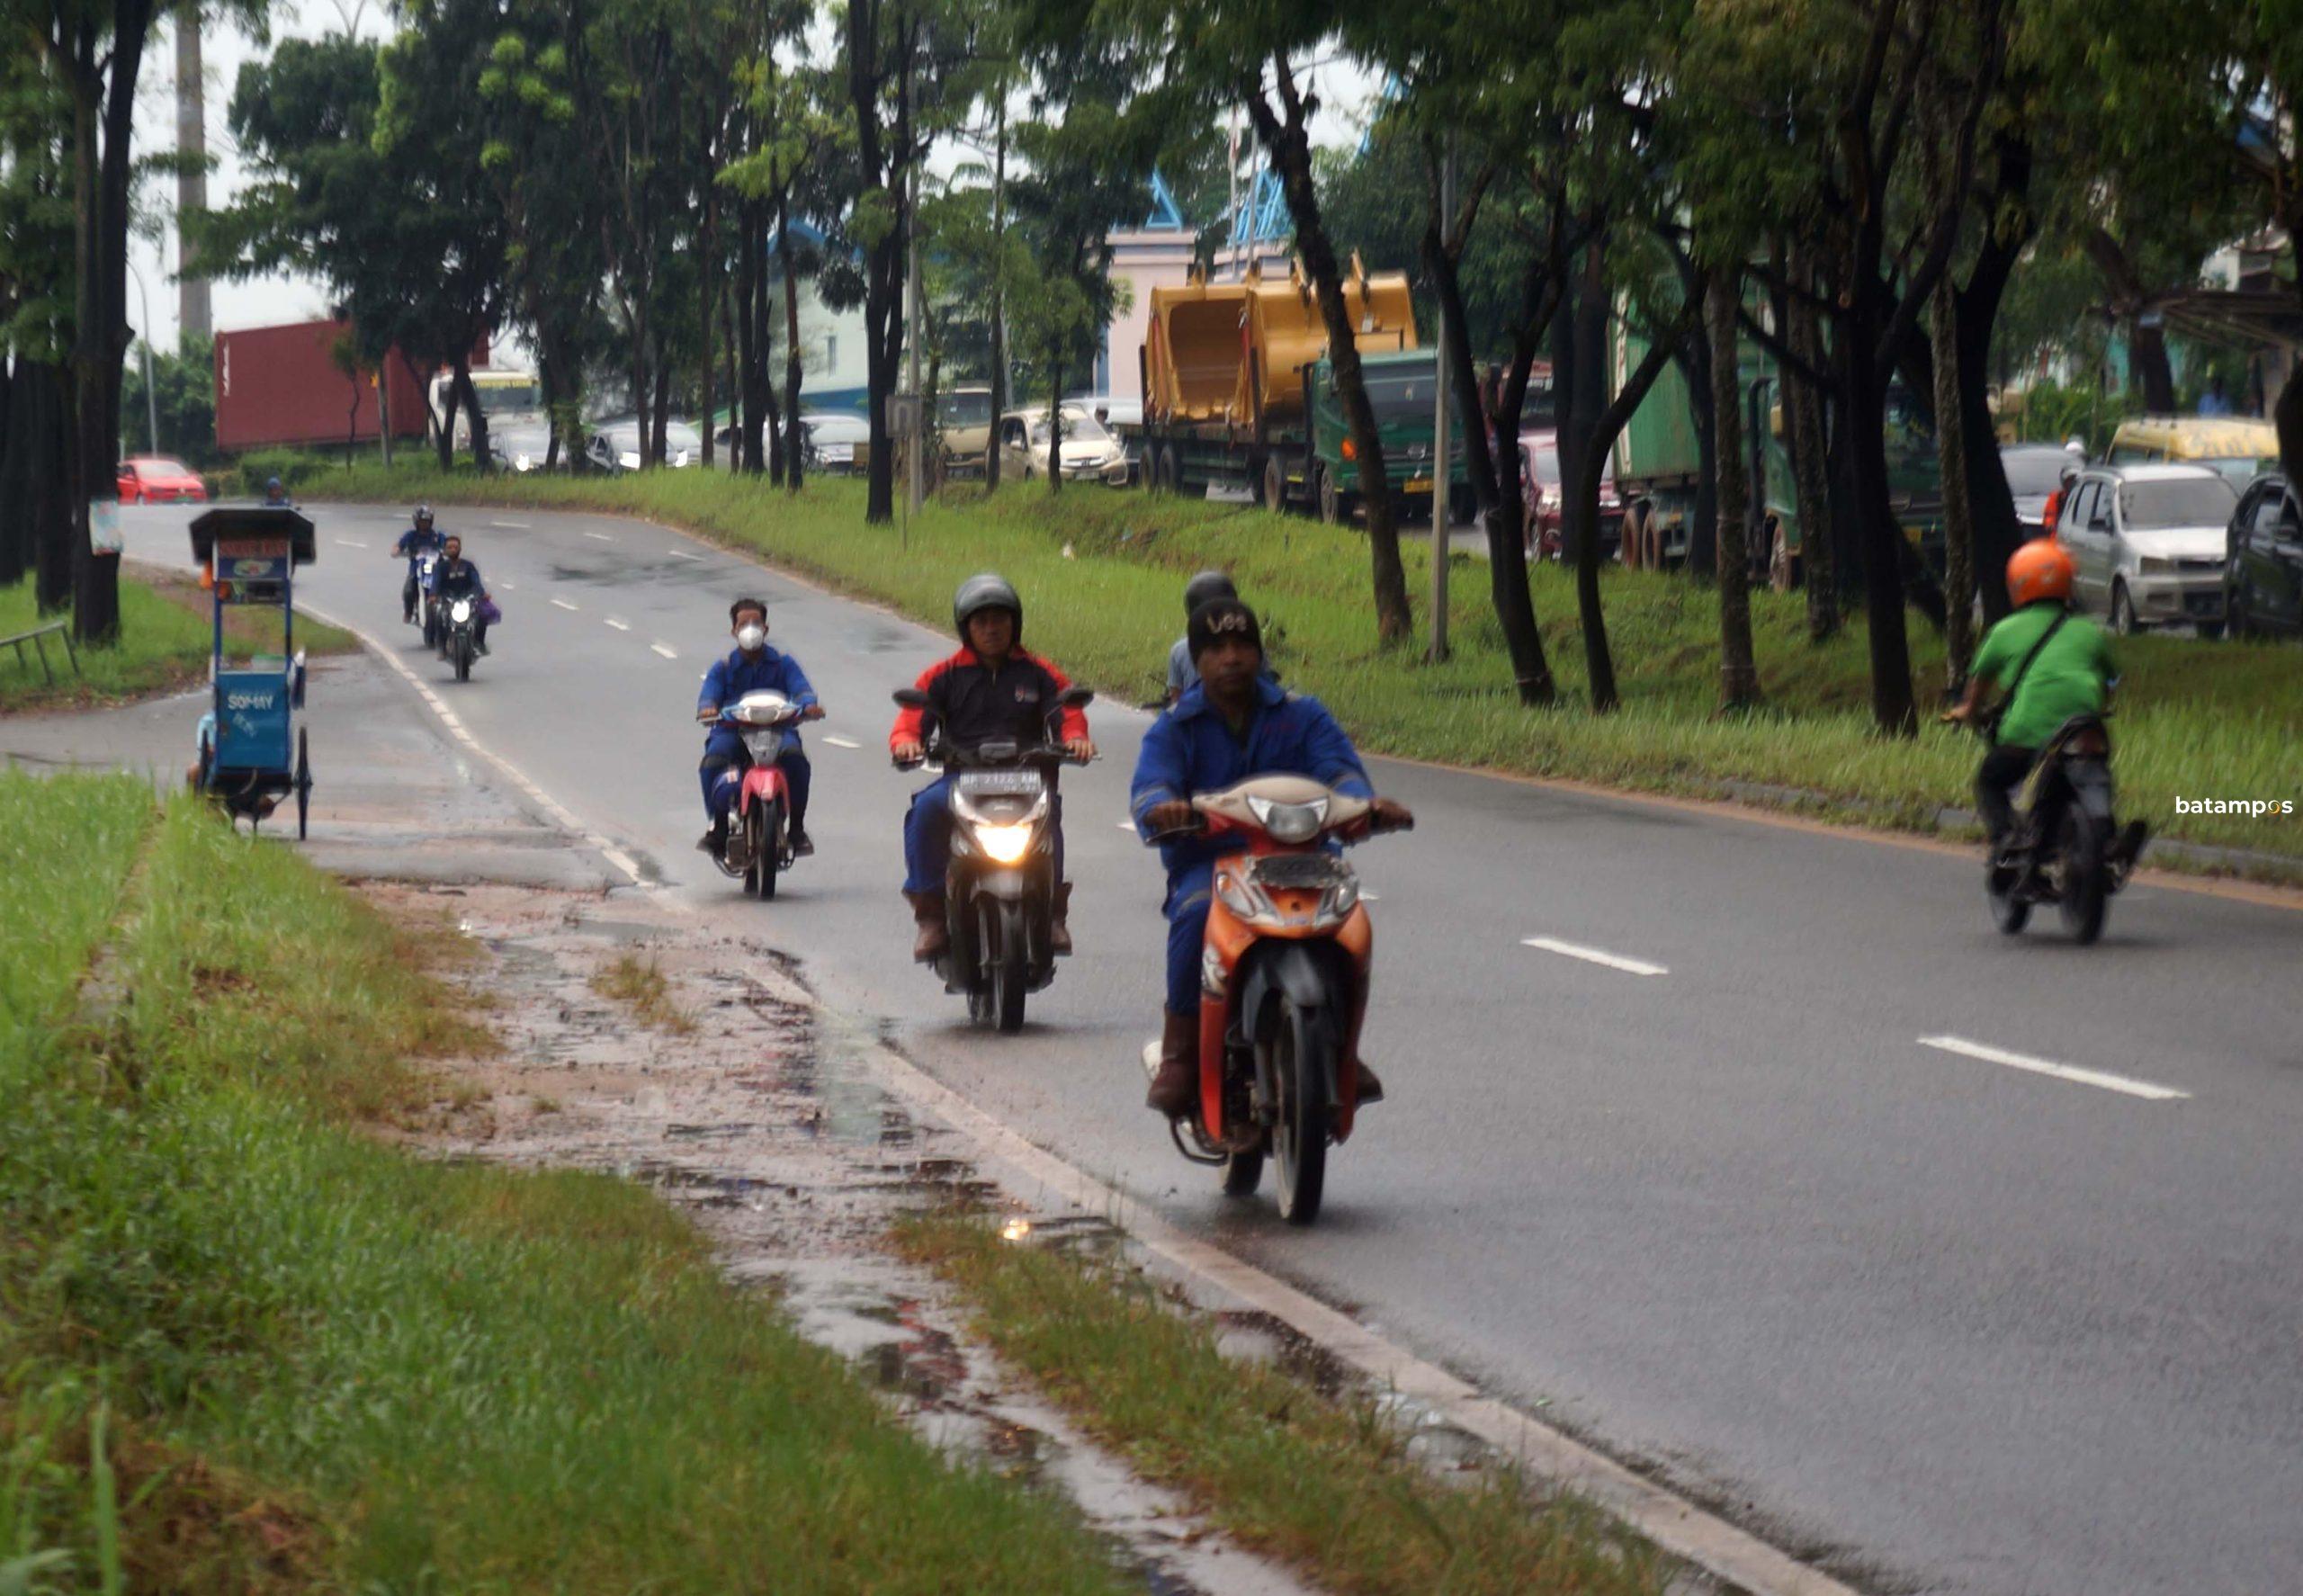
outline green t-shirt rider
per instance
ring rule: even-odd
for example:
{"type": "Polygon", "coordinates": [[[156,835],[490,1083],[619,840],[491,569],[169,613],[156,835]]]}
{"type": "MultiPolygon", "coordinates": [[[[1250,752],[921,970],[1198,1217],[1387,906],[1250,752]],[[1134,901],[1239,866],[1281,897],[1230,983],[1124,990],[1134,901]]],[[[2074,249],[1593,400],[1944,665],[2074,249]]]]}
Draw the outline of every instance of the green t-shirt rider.
{"type": "MultiPolygon", "coordinates": [[[[2007,583],[2013,611],[1991,628],[1975,654],[1966,697],[1943,718],[1963,723],[1975,720],[1987,690],[2014,688],[1976,777],[1976,805],[1990,834],[1994,865],[2009,865],[2019,843],[2011,794],[2027,777],[2041,748],[2074,716],[2103,713],[2119,678],[2109,641],[2101,627],[2073,611],[2070,603],[2075,569],[2072,556],[2050,536],[2025,542],[2008,561],[2007,583]]],[[[2147,828],[2139,820],[2128,826],[2111,851],[2114,861],[2131,860],[2143,846],[2147,828]]]]}

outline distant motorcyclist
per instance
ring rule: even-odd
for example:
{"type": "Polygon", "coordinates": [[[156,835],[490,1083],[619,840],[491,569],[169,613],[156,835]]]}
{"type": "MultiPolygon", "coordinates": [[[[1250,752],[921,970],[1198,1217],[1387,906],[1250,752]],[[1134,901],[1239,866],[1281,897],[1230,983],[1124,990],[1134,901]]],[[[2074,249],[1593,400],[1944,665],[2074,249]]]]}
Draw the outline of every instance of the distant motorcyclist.
{"type": "MultiPolygon", "coordinates": [[[[1084,712],[1060,702],[1071,683],[1062,671],[1019,646],[1024,608],[1016,589],[995,572],[967,578],[954,593],[954,623],[963,647],[923,672],[914,686],[928,696],[930,706],[900,711],[890,737],[891,754],[900,765],[922,759],[930,719],[948,741],[964,748],[1009,737],[1029,745],[1056,740],[1069,758],[1085,761],[1096,754],[1084,712]]],[[[915,794],[904,823],[905,896],[912,907],[917,928],[914,959],[929,963],[948,950],[945,893],[952,825],[948,777],[943,776],[915,794]]],[[[1052,951],[1068,955],[1073,948],[1067,921],[1071,883],[1064,879],[1061,797],[1053,794],[1050,821],[1057,880],[1050,930],[1052,951]]]]}
{"type": "Polygon", "coordinates": [[[451,533],[444,538],[442,554],[433,571],[431,591],[444,605],[460,597],[471,597],[478,606],[474,623],[474,645],[477,652],[485,657],[489,651],[487,641],[490,599],[476,565],[461,557],[462,543],[460,536],[451,533]]]}
{"type": "Polygon", "coordinates": [[[264,488],[264,504],[268,507],[292,507],[292,501],[280,477],[273,476],[267,479],[264,488]]]}
{"type": "MultiPolygon", "coordinates": [[[[1992,627],[1976,653],[1965,697],[1942,718],[1963,724],[1977,719],[1986,691],[1995,686],[2008,695],[1976,777],[1976,805],[1989,832],[1994,865],[2005,868],[2015,864],[2015,814],[2010,794],[2029,776],[2040,748],[2073,716],[2104,713],[2119,674],[2103,630],[2069,607],[2076,566],[2070,553],[2050,537],[2021,544],[2007,565],[2007,584],[2014,611],[1992,627]]],[[[2143,841],[2145,828],[2139,822],[2130,825],[2114,847],[2114,856],[2132,858],[2143,841]]]]}
{"type": "MultiPolygon", "coordinates": [[[[1167,990],[1160,1062],[1146,1104],[1174,1119],[1188,1113],[1197,1089],[1201,964],[1216,858],[1239,846],[1187,834],[1197,820],[1189,799],[1266,774],[1303,775],[1349,795],[1369,797],[1377,820],[1394,827],[1412,821],[1405,805],[1376,797],[1350,738],[1318,700],[1285,692],[1264,672],[1260,624],[1251,609],[1233,597],[1207,600],[1192,612],[1187,640],[1198,679],[1144,737],[1132,785],[1131,810],[1141,836],[1160,847],[1168,874],[1167,990]]],[[[1360,1105],[1381,1100],[1383,1088],[1363,1063],[1357,1092],[1360,1105]]]]}
{"type": "MultiPolygon", "coordinates": [[[[730,630],[736,647],[705,673],[697,700],[696,719],[710,727],[699,773],[708,827],[697,847],[715,855],[723,849],[729,811],[735,799],[747,754],[738,728],[718,721],[721,711],[753,691],[774,691],[802,707],[802,720],[821,719],[824,711],[797,659],[767,646],[767,613],[763,601],[747,596],[730,605],[730,630]]],[[[811,855],[814,847],[804,828],[812,772],[795,730],[788,732],[784,750],[775,762],[784,776],[789,792],[789,845],[794,856],[811,855]]]]}
{"type": "Polygon", "coordinates": [[[435,528],[434,514],[428,506],[418,505],[413,513],[411,527],[400,534],[389,557],[407,559],[407,575],[402,590],[404,623],[414,623],[419,591],[419,565],[426,555],[436,556],[441,551],[444,540],[435,528]]]}

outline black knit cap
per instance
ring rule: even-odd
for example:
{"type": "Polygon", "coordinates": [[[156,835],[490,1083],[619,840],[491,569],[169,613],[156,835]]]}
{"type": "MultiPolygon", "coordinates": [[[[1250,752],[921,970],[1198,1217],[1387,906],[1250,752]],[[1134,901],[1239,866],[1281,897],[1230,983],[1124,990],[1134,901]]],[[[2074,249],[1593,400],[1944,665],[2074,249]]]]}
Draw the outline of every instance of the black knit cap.
{"type": "Polygon", "coordinates": [[[1238,598],[1218,598],[1209,600],[1192,612],[1187,627],[1188,652],[1195,661],[1219,640],[1229,637],[1243,637],[1261,653],[1263,648],[1259,623],[1253,611],[1238,598]]]}

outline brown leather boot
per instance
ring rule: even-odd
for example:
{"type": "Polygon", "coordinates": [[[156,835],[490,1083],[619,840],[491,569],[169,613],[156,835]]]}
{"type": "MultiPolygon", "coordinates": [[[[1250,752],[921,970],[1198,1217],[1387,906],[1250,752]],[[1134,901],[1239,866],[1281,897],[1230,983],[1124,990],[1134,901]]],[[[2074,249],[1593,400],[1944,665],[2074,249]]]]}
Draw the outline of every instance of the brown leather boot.
{"type": "Polygon", "coordinates": [[[1147,1094],[1147,1106],[1175,1120],[1190,1115],[1196,1104],[1199,1089],[1198,1016],[1180,1016],[1164,1011],[1160,1062],[1147,1094]]]}
{"type": "Polygon", "coordinates": [[[1068,956],[1073,953],[1073,941],[1068,927],[1068,911],[1073,883],[1061,883],[1054,889],[1050,929],[1051,951],[1056,956],[1068,956]]]}
{"type": "Polygon", "coordinates": [[[1364,1107],[1384,1100],[1384,1089],[1380,1080],[1364,1060],[1356,1061],[1357,1089],[1356,1101],[1357,1107],[1364,1107]]]}
{"type": "Polygon", "coordinates": [[[904,896],[912,907],[917,930],[913,956],[916,962],[930,963],[948,951],[949,938],[945,918],[945,898],[941,892],[916,893],[906,892],[904,896]]]}

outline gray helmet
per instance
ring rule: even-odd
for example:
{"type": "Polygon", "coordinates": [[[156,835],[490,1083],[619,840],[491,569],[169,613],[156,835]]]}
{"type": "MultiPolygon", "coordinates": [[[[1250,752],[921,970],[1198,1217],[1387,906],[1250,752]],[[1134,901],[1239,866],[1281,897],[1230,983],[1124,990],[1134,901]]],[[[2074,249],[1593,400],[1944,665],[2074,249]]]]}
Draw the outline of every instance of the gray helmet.
{"type": "Polygon", "coordinates": [[[1237,598],[1238,595],[1232,580],[1224,571],[1210,569],[1199,572],[1191,578],[1185,588],[1184,600],[1187,617],[1202,605],[1219,597],[1237,598]]]}
{"type": "Polygon", "coordinates": [[[1006,609],[1014,615],[1016,634],[1019,641],[1023,620],[1023,608],[1019,596],[1005,578],[994,572],[982,572],[964,579],[956,590],[954,602],[954,623],[963,642],[966,641],[967,624],[973,615],[987,609],[1006,609]]]}

